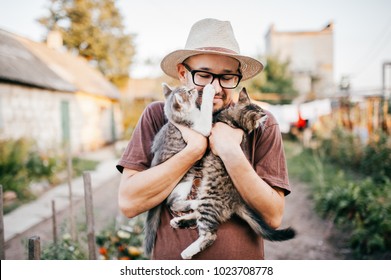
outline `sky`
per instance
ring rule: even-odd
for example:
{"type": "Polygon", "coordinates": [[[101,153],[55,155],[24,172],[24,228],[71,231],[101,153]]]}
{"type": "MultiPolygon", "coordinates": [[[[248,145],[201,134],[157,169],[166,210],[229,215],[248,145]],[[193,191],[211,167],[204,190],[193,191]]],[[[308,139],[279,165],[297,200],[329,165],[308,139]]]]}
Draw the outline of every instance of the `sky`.
{"type": "MultiPolygon", "coordinates": [[[[184,47],[188,33],[193,23],[203,18],[214,18],[231,21],[233,28],[241,49],[242,54],[261,58],[265,49],[265,34],[272,23],[277,31],[317,31],[323,29],[331,20],[334,24],[334,81],[338,84],[342,76],[349,76],[353,90],[381,88],[382,74],[382,63],[391,61],[391,1],[387,0],[227,0],[199,0],[195,1],[183,0],[117,0],[117,4],[124,19],[126,32],[135,35],[135,43],[136,51],[135,62],[131,69],[131,76],[137,78],[162,74],[158,66],[162,58],[170,52],[184,47]]],[[[0,28],[26,37],[36,41],[42,41],[45,37],[45,30],[35,19],[47,14],[48,0],[0,0],[0,28]]],[[[391,74],[387,74],[387,84],[391,84],[391,74]]]]}

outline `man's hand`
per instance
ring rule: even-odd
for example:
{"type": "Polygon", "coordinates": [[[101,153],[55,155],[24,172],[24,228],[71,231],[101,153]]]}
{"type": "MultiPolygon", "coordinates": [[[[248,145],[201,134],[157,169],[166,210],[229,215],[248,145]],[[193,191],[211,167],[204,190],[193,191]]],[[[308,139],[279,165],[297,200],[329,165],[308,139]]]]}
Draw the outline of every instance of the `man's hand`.
{"type": "Polygon", "coordinates": [[[187,148],[192,149],[195,153],[199,154],[199,160],[203,156],[208,146],[208,138],[207,138],[201,134],[185,126],[177,124],[174,124],[180,131],[184,140],[187,144],[187,148]]]}
{"type": "Polygon", "coordinates": [[[240,148],[240,145],[243,139],[244,132],[240,129],[233,128],[224,123],[218,122],[213,125],[210,137],[209,138],[209,144],[212,151],[215,155],[220,156],[224,155],[233,151],[233,149],[240,148]]]}

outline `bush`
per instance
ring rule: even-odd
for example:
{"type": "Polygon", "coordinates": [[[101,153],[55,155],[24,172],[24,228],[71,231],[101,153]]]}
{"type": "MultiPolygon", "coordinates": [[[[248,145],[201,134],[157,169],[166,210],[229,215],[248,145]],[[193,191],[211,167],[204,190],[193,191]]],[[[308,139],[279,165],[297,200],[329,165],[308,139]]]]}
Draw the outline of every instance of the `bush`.
{"type": "Polygon", "coordinates": [[[84,251],[81,246],[78,242],[71,239],[70,235],[66,234],[58,243],[51,243],[43,248],[41,255],[41,260],[87,260],[87,255],[84,251]]]}
{"type": "Polygon", "coordinates": [[[343,166],[330,159],[330,154],[321,150],[316,151],[312,150],[294,148],[295,144],[285,142],[290,175],[297,177],[303,181],[310,182],[313,188],[311,190],[317,212],[323,217],[331,218],[339,226],[350,231],[351,236],[349,240],[350,246],[355,254],[355,257],[368,259],[373,258],[386,258],[391,246],[391,181],[387,177],[378,175],[378,178],[372,177],[365,177],[352,171],[347,165],[343,166]]]}
{"type": "Polygon", "coordinates": [[[350,132],[337,127],[332,132],[332,136],[327,139],[317,139],[320,143],[319,148],[321,153],[327,155],[328,160],[332,160],[333,162],[338,164],[345,169],[348,168],[372,177],[377,182],[385,182],[382,180],[386,177],[391,178],[391,138],[384,131],[375,132],[366,144],[361,142],[361,141],[357,136],[350,132]]]}
{"type": "Polygon", "coordinates": [[[54,183],[57,173],[65,167],[63,161],[59,156],[40,153],[37,149],[35,144],[32,140],[24,139],[17,140],[4,140],[0,141],[0,182],[3,186],[3,191],[11,191],[15,192],[19,200],[24,201],[33,198],[32,194],[29,187],[32,181],[46,180],[50,183],[54,183]]]}
{"type": "Polygon", "coordinates": [[[111,229],[104,230],[96,236],[96,244],[98,245],[99,249],[100,258],[108,260],[128,260],[147,259],[143,254],[143,249],[142,249],[144,237],[143,234],[143,227],[144,219],[142,215],[130,220],[128,224],[121,227],[117,230],[111,229]]]}
{"type": "Polygon", "coordinates": [[[32,142],[25,139],[15,140],[17,141],[9,140],[4,140],[0,141],[0,182],[3,186],[3,191],[14,191],[17,195],[19,199],[26,199],[31,197],[31,193],[30,193],[28,188],[29,180],[28,181],[29,172],[26,167],[29,160],[29,152],[33,146],[32,142]]]}
{"type": "Polygon", "coordinates": [[[360,171],[364,173],[373,177],[376,182],[384,182],[384,178],[391,179],[391,141],[389,136],[384,133],[379,133],[378,137],[371,140],[365,148],[363,154],[360,164],[360,171]]]}
{"type": "Polygon", "coordinates": [[[74,176],[81,176],[84,171],[89,170],[87,171],[95,170],[99,162],[98,161],[79,158],[77,158],[77,157],[72,159],[72,163],[73,173],[74,176]]]}
{"type": "Polygon", "coordinates": [[[338,179],[339,184],[331,183],[327,183],[321,188],[317,188],[314,196],[317,210],[321,213],[323,217],[333,217],[336,224],[345,227],[349,227],[351,231],[350,245],[358,258],[377,253],[386,252],[391,246],[390,238],[391,234],[391,184],[389,180],[383,185],[376,184],[370,177],[362,181],[354,182],[346,179],[342,172],[338,179]]]}
{"type": "Polygon", "coordinates": [[[321,144],[320,148],[324,154],[328,155],[328,158],[341,165],[346,165],[355,168],[359,168],[362,157],[362,151],[364,147],[361,142],[359,138],[354,136],[353,134],[341,128],[337,127],[332,131],[331,138],[327,139],[320,139],[321,144]]]}
{"type": "MultiPolygon", "coordinates": [[[[61,182],[60,173],[66,170],[66,159],[64,155],[39,152],[33,140],[23,139],[18,140],[0,140],[0,183],[3,187],[3,192],[10,191],[15,192],[18,200],[10,205],[6,205],[4,212],[6,213],[13,209],[21,203],[25,202],[34,198],[30,188],[31,182],[38,181],[47,180],[49,184],[54,185],[61,182]]],[[[73,176],[80,176],[84,170],[94,170],[99,162],[78,158],[72,158],[73,176]]]]}

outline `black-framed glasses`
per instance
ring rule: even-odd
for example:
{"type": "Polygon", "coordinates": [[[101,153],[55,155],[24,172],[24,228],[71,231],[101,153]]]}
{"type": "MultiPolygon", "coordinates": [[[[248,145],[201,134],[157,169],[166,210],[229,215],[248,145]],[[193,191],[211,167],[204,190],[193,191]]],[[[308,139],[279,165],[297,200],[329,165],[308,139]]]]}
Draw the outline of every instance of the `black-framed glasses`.
{"type": "Polygon", "coordinates": [[[242,74],[215,74],[207,71],[199,70],[192,70],[187,64],[183,63],[182,63],[187,70],[191,73],[193,81],[194,84],[198,86],[206,86],[207,84],[211,84],[217,78],[221,87],[227,89],[233,89],[237,87],[239,83],[242,78],[242,74]]]}

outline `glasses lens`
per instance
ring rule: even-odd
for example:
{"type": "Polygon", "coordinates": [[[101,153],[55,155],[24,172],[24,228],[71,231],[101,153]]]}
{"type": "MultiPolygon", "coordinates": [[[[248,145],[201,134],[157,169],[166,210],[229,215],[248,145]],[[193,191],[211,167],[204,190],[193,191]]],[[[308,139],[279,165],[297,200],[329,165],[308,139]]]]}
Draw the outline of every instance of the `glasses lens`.
{"type": "Polygon", "coordinates": [[[222,75],[220,78],[220,85],[224,88],[234,88],[238,85],[239,81],[239,76],[235,75],[225,74],[227,75],[222,75]]]}
{"type": "Polygon", "coordinates": [[[195,72],[193,77],[194,81],[195,84],[201,86],[206,86],[207,84],[211,83],[213,79],[213,75],[210,74],[210,73],[199,71],[200,72],[195,72]]]}

